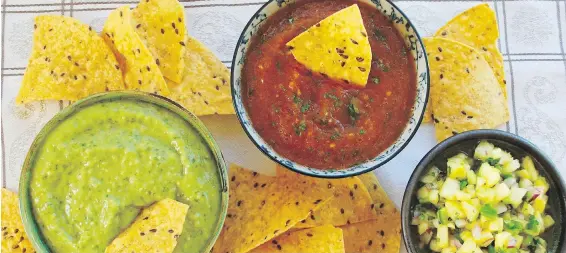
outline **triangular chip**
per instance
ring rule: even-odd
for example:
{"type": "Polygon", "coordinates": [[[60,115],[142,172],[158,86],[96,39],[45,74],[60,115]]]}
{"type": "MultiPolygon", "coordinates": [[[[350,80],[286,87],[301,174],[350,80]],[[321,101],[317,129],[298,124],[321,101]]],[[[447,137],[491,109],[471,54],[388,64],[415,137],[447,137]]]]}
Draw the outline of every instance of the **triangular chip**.
{"type": "Polygon", "coordinates": [[[17,194],[3,188],[2,187],[1,212],[2,240],[1,244],[2,244],[1,252],[6,253],[36,252],[28,238],[24,230],[23,224],[20,216],[18,199],[17,194]]]}
{"type": "Polygon", "coordinates": [[[368,190],[372,200],[373,206],[376,211],[379,215],[387,214],[388,213],[397,212],[397,208],[393,202],[388,196],[381,186],[377,178],[373,172],[369,172],[357,176],[368,190]]]}
{"type": "Polygon", "coordinates": [[[340,227],[343,231],[346,253],[373,253],[377,252],[382,253],[399,253],[401,242],[401,222],[399,213],[395,212],[380,216],[380,218],[376,220],[372,220],[348,225],[340,227]]]}
{"type": "Polygon", "coordinates": [[[105,251],[107,253],[122,252],[120,253],[141,252],[172,252],[177,244],[177,238],[180,236],[189,206],[171,199],[164,199],[153,204],[142,211],[130,226],[115,238],[105,251]]]}
{"type": "Polygon", "coordinates": [[[306,253],[310,252],[315,253],[345,253],[342,229],[330,225],[324,225],[322,226],[289,232],[287,232],[260,246],[249,252],[252,253],[269,253],[273,252],[290,253],[306,253]]]}
{"type": "Polygon", "coordinates": [[[429,59],[439,59],[431,61],[430,70],[432,107],[437,139],[441,141],[453,135],[469,130],[494,128],[508,121],[509,115],[506,100],[502,90],[492,70],[481,54],[473,48],[455,41],[436,37],[434,38],[425,38],[424,42],[429,59]]]}
{"type": "Polygon", "coordinates": [[[230,78],[230,73],[224,64],[209,50],[204,45],[194,38],[188,36],[186,44],[187,49],[184,56],[185,66],[183,80],[178,85],[170,81],[167,82],[171,92],[169,97],[196,115],[223,114],[235,114],[231,99],[230,78]]]}
{"type": "MultiPolygon", "coordinates": [[[[506,98],[506,88],[504,68],[503,58],[497,47],[497,42],[499,35],[497,20],[495,12],[491,9],[487,3],[483,3],[475,6],[461,13],[446,24],[435,33],[435,36],[454,40],[475,48],[485,59],[489,64],[493,71],[500,85],[504,95],[506,98]]],[[[436,61],[433,58],[428,61],[436,61]]]]}
{"type": "Polygon", "coordinates": [[[230,195],[227,216],[221,233],[212,251],[216,253],[240,253],[247,252],[260,245],[283,233],[326,203],[331,197],[328,193],[307,181],[289,180],[284,180],[259,174],[236,166],[231,166],[229,170],[230,195]]]}
{"type": "Polygon", "coordinates": [[[310,216],[296,225],[295,228],[305,228],[314,227],[326,224],[330,224],[335,226],[339,226],[373,219],[377,218],[377,213],[373,211],[374,205],[366,187],[358,177],[354,177],[338,179],[328,179],[309,177],[291,171],[280,166],[277,166],[277,177],[286,177],[293,181],[309,181],[321,187],[332,194],[334,198],[324,205],[318,210],[313,212],[310,216]]]}
{"type": "Polygon", "coordinates": [[[152,54],[164,77],[177,83],[182,80],[184,65],[183,57],[185,53],[185,37],[187,33],[185,23],[184,10],[182,5],[176,0],[167,0],[151,1],[141,0],[137,7],[133,11],[133,23],[135,30],[152,54]]]}
{"type": "Polygon", "coordinates": [[[316,24],[297,36],[286,44],[288,46],[296,60],[313,71],[321,73],[331,78],[344,81],[356,86],[365,87],[371,67],[372,54],[371,49],[360,11],[356,3],[335,13],[316,24]]]}
{"type": "Polygon", "coordinates": [[[16,103],[25,103],[37,100],[67,100],[74,101],[95,93],[111,90],[123,89],[124,85],[118,63],[111,50],[104,42],[89,26],[71,17],[42,15],[35,17],[33,45],[32,51],[19,93],[16,99],[16,103]]]}
{"type": "Polygon", "coordinates": [[[117,58],[120,63],[123,72],[125,84],[128,90],[136,90],[165,95],[169,93],[166,83],[152,55],[135,31],[132,22],[132,13],[128,6],[123,6],[111,12],[103,28],[102,36],[106,42],[112,49],[117,58]]]}

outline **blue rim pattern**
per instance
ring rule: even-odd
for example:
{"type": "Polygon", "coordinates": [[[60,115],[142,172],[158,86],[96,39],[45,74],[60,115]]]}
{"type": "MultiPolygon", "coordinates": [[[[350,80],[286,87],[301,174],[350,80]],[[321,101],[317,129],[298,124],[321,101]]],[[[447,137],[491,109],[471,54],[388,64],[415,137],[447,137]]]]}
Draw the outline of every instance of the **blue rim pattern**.
{"type": "Polygon", "coordinates": [[[345,169],[321,169],[311,168],[294,162],[280,155],[268,145],[254,128],[244,105],[242,94],[241,74],[251,39],[267,19],[281,8],[301,0],[270,0],[257,11],[247,23],[238,40],[232,61],[231,72],[231,79],[232,97],[237,116],[247,135],[262,152],[274,161],[287,168],[298,173],[316,177],[331,178],[339,178],[353,176],[374,170],[386,163],[404,149],[416,132],[422,120],[429,94],[430,82],[427,56],[420,36],[413,25],[402,11],[398,7],[388,0],[359,0],[373,6],[389,19],[403,37],[406,45],[415,60],[417,83],[415,101],[409,121],[402,133],[394,143],[376,157],[345,169]]]}

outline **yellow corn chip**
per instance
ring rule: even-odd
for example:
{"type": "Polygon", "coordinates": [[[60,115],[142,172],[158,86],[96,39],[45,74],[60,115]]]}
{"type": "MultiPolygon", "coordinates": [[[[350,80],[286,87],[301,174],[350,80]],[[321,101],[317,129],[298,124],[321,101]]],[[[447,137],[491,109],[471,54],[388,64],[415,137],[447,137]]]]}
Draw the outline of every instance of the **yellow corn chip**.
{"type": "Polygon", "coordinates": [[[133,11],[133,23],[135,30],[152,54],[164,77],[177,83],[181,82],[185,64],[183,57],[185,53],[185,42],[186,30],[183,6],[176,0],[167,0],[151,1],[141,0],[137,7],[133,11]]]}
{"type": "Polygon", "coordinates": [[[393,202],[388,196],[381,186],[377,178],[373,172],[369,172],[359,175],[358,177],[364,185],[368,190],[372,200],[373,206],[377,213],[380,215],[397,212],[396,206],[393,202]]]}
{"type": "Polygon", "coordinates": [[[426,105],[425,110],[423,117],[423,121],[421,122],[426,123],[431,122],[432,117],[432,112],[430,100],[431,100],[430,97],[429,98],[426,105]]]}
{"type": "Polygon", "coordinates": [[[435,38],[425,38],[424,42],[429,59],[439,59],[431,61],[430,68],[431,90],[431,99],[437,139],[441,141],[460,132],[477,129],[494,128],[508,121],[509,115],[506,100],[502,90],[492,70],[481,54],[473,48],[452,40],[433,37],[435,38]]]}
{"type": "Polygon", "coordinates": [[[377,252],[382,253],[399,253],[401,242],[401,227],[400,214],[396,212],[382,215],[379,219],[352,224],[340,227],[343,231],[345,248],[345,253],[373,253],[377,252]]]}
{"type": "MultiPolygon", "coordinates": [[[[454,40],[474,48],[482,55],[489,64],[493,71],[501,87],[503,93],[506,98],[506,86],[504,69],[503,58],[497,47],[497,41],[499,34],[497,20],[495,12],[491,9],[487,3],[483,3],[469,9],[456,16],[436,32],[435,36],[454,40]]],[[[434,57],[428,61],[435,61],[434,57]]]]}
{"type": "Polygon", "coordinates": [[[283,233],[326,203],[331,197],[328,193],[307,181],[287,180],[263,175],[232,165],[229,170],[229,180],[230,197],[227,215],[222,231],[212,251],[216,253],[240,253],[247,252],[260,245],[283,233]]]}
{"type": "Polygon", "coordinates": [[[153,204],[142,211],[131,225],[115,238],[105,251],[106,253],[117,252],[129,253],[132,252],[172,252],[177,244],[177,239],[182,232],[182,229],[189,206],[171,199],[164,199],[153,204]]]}
{"type": "Polygon", "coordinates": [[[28,238],[24,230],[23,224],[20,216],[18,198],[16,194],[3,188],[2,187],[1,212],[2,240],[1,244],[2,244],[1,252],[6,253],[27,252],[31,253],[36,252],[28,238]]]}
{"type": "Polygon", "coordinates": [[[67,100],[74,101],[95,93],[111,90],[123,89],[124,85],[118,63],[108,46],[104,42],[90,27],[73,18],[60,16],[41,16],[35,17],[33,47],[23,79],[22,85],[16,99],[16,103],[26,103],[37,100],[67,100]]]}
{"type": "Polygon", "coordinates": [[[170,81],[167,82],[171,92],[169,97],[196,115],[221,114],[235,114],[231,99],[230,78],[230,73],[224,64],[209,50],[204,45],[194,38],[189,36],[186,45],[187,49],[184,56],[185,66],[183,80],[178,85],[170,81]]]}
{"type": "Polygon", "coordinates": [[[355,4],[335,13],[316,24],[287,43],[296,60],[313,71],[321,73],[335,79],[344,81],[360,87],[365,87],[371,67],[372,54],[371,49],[360,11],[357,5],[355,4]]]}
{"type": "Polygon", "coordinates": [[[306,253],[310,252],[315,253],[345,253],[344,247],[343,234],[341,229],[333,227],[332,225],[324,225],[317,227],[289,232],[287,232],[275,238],[271,242],[267,242],[249,252],[252,253],[269,253],[273,252],[290,253],[306,253]]]}
{"type": "Polygon", "coordinates": [[[112,49],[121,65],[123,72],[126,88],[130,90],[137,90],[164,95],[169,93],[166,83],[153,57],[150,52],[138,36],[132,23],[132,13],[128,6],[123,6],[111,12],[104,26],[102,36],[106,42],[112,49]]]}
{"type": "Polygon", "coordinates": [[[365,186],[358,177],[354,177],[338,179],[324,179],[305,176],[291,171],[280,166],[277,166],[277,176],[282,178],[286,177],[290,180],[299,181],[309,181],[319,186],[332,194],[334,198],[324,205],[318,210],[313,212],[310,216],[295,225],[295,228],[306,228],[320,226],[326,224],[330,224],[335,226],[339,226],[368,220],[377,218],[376,212],[372,210],[373,205],[372,200],[365,186]]]}

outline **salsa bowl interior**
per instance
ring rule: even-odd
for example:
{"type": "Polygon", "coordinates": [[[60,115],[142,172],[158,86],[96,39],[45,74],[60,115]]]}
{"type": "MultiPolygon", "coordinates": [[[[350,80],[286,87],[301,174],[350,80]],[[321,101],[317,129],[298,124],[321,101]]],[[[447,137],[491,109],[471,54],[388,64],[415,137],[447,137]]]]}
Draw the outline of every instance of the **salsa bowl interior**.
{"type": "Polygon", "coordinates": [[[66,119],[82,109],[100,102],[115,101],[127,101],[144,102],[158,106],[170,111],[174,114],[178,116],[197,132],[208,147],[216,164],[217,172],[219,180],[221,201],[220,206],[219,215],[216,221],[213,234],[208,240],[205,250],[207,252],[211,249],[219,234],[223,225],[228,205],[228,198],[227,169],[221,151],[210,133],[199,119],[181,106],[170,100],[161,96],[147,93],[132,91],[116,91],[96,94],[76,102],[64,109],[52,118],[42,129],[36,137],[29,150],[23,165],[19,184],[20,212],[26,232],[35,249],[39,252],[51,252],[51,251],[34,216],[30,191],[30,184],[34,161],[37,154],[45,139],[53,129],[66,119]]]}
{"type": "Polygon", "coordinates": [[[555,219],[556,224],[540,236],[548,242],[547,252],[554,252],[558,253],[562,247],[566,234],[564,230],[566,227],[566,195],[564,183],[554,164],[532,144],[522,138],[502,131],[494,130],[478,130],[457,135],[448,139],[434,148],[422,159],[413,173],[410,179],[404,195],[402,210],[402,221],[403,235],[408,251],[418,253],[432,252],[428,247],[422,248],[419,247],[419,237],[417,231],[417,227],[410,224],[415,206],[419,203],[416,192],[422,185],[419,181],[426,173],[431,166],[436,166],[443,172],[447,172],[447,159],[461,153],[463,153],[470,157],[473,157],[474,151],[479,142],[483,140],[490,142],[495,146],[507,151],[516,159],[520,160],[526,156],[531,156],[539,173],[545,177],[549,183],[550,188],[547,194],[549,198],[548,203],[549,207],[546,211],[555,219]]]}
{"type": "Polygon", "coordinates": [[[233,102],[240,122],[246,133],[255,145],[266,155],[276,162],[287,168],[299,173],[317,177],[335,178],[352,176],[364,173],[380,167],[399,153],[408,143],[416,132],[422,120],[429,91],[429,78],[427,57],[419,35],[415,28],[404,13],[391,2],[386,0],[363,0],[357,1],[368,5],[384,16],[397,31],[402,38],[408,51],[414,59],[415,79],[416,84],[414,102],[407,122],[401,133],[393,143],[375,157],[343,169],[319,169],[303,165],[280,154],[262,137],[254,127],[246,107],[244,91],[245,86],[243,79],[246,57],[253,39],[259,35],[258,31],[267,20],[281,9],[306,0],[287,0],[279,1],[271,0],[262,6],[249,21],[245,27],[238,41],[234,54],[231,72],[231,79],[233,102]]]}

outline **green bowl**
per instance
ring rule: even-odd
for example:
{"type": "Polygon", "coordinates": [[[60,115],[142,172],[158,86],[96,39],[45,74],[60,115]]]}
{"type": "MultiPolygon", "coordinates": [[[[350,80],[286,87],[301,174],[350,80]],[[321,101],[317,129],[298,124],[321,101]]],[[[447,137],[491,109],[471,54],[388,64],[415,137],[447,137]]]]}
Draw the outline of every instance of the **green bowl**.
{"type": "Polygon", "coordinates": [[[103,101],[126,100],[140,101],[159,106],[172,112],[183,119],[198,132],[207,145],[214,157],[216,163],[220,181],[221,193],[221,205],[220,212],[213,235],[209,239],[204,252],[210,251],[219,235],[225,219],[228,205],[228,189],[227,168],[222,154],[216,142],[211,134],[201,121],[193,114],[178,104],[166,98],[156,95],[147,93],[130,91],[117,91],[96,94],[78,101],[67,107],[54,116],[43,128],[36,137],[29,150],[23,165],[19,184],[20,212],[25,230],[29,238],[37,252],[51,252],[48,244],[44,239],[41,231],[37,224],[33,213],[30,192],[31,171],[35,156],[46,136],[63,121],[76,112],[86,107],[103,101]]]}

